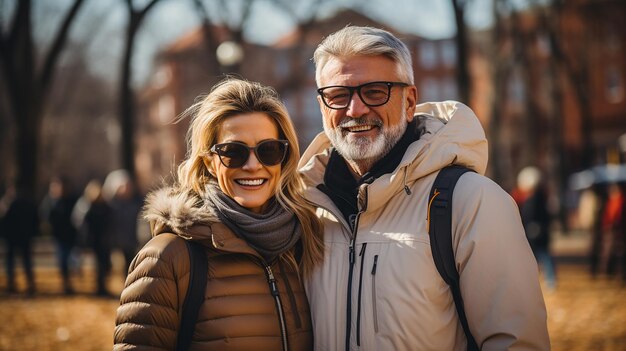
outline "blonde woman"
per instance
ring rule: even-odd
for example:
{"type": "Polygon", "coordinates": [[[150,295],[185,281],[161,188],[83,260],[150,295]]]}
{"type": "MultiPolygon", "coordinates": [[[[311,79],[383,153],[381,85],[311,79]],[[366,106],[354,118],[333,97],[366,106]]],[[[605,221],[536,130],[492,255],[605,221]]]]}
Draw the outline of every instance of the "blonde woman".
{"type": "Polygon", "coordinates": [[[190,348],[194,350],[309,350],[313,347],[309,307],[301,281],[323,257],[322,229],[311,207],[301,196],[303,185],[296,170],[299,157],[297,138],[285,107],[273,89],[259,84],[232,78],[228,78],[216,85],[205,99],[190,109],[194,114],[188,134],[188,156],[178,168],[178,181],[174,187],[161,189],[148,196],[145,217],[150,221],[153,237],[141,250],[132,262],[117,312],[114,350],[141,348],[175,350],[181,319],[181,311],[189,285],[190,261],[184,240],[192,240],[204,246],[207,257],[209,269],[204,299],[199,310],[190,348]]]}

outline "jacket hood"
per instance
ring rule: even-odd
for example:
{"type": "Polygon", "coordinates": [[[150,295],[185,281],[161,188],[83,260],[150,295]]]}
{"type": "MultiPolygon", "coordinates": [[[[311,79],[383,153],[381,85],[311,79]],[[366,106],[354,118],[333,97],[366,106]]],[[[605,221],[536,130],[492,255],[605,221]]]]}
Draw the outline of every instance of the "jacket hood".
{"type": "Polygon", "coordinates": [[[211,238],[211,225],[220,222],[214,209],[195,194],[191,192],[178,189],[174,187],[165,187],[149,194],[146,198],[146,202],[143,213],[144,218],[150,223],[152,235],[153,236],[166,232],[171,232],[187,239],[199,240],[211,238]]]}
{"type": "MultiPolygon", "coordinates": [[[[452,101],[422,103],[416,106],[415,117],[418,121],[421,137],[408,147],[402,160],[396,169],[392,173],[383,175],[370,185],[370,194],[385,193],[384,197],[391,196],[417,180],[435,172],[446,166],[453,164],[461,165],[469,168],[480,174],[484,174],[487,166],[488,154],[487,141],[482,127],[478,119],[471,109],[459,102],[452,101]]],[[[330,154],[331,143],[323,131],[314,139],[301,158],[299,167],[308,185],[314,187],[323,182],[324,175],[330,154]]],[[[374,196],[368,200],[384,200],[374,196]]]]}

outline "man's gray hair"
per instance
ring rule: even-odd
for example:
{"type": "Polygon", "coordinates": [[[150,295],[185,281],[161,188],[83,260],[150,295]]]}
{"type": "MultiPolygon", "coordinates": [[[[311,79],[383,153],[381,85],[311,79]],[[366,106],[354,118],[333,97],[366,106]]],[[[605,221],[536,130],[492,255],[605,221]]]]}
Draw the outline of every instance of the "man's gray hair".
{"type": "Polygon", "coordinates": [[[357,56],[374,56],[383,55],[394,61],[397,65],[398,73],[403,81],[414,85],[414,76],[411,55],[406,45],[392,34],[390,32],[380,29],[371,27],[351,26],[346,27],[326,37],[319,45],[315,51],[313,59],[316,66],[316,83],[320,86],[320,77],[321,71],[330,58],[343,58],[357,56]]]}

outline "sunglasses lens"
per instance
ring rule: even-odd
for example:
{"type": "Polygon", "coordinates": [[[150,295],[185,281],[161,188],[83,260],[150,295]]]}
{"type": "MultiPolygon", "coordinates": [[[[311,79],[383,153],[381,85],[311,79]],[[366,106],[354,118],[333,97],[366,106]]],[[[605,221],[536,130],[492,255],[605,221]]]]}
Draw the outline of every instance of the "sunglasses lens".
{"type": "Polygon", "coordinates": [[[271,166],[276,165],[282,162],[285,156],[286,152],[286,146],[283,142],[275,140],[270,140],[261,143],[257,145],[256,152],[258,158],[260,162],[266,165],[271,166]]]}
{"type": "Polygon", "coordinates": [[[217,151],[222,163],[227,167],[232,168],[237,168],[243,166],[247,160],[249,156],[249,150],[244,146],[240,144],[234,143],[227,143],[220,146],[217,151]]]}

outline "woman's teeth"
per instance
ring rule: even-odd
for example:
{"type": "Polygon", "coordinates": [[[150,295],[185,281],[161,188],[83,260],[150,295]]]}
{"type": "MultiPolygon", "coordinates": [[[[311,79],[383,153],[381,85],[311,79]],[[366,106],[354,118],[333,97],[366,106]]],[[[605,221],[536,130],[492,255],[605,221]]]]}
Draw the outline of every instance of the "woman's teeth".
{"type": "Polygon", "coordinates": [[[258,186],[262,184],[266,180],[262,179],[256,179],[252,180],[248,179],[240,179],[235,181],[237,182],[237,183],[244,186],[258,186]]]}

